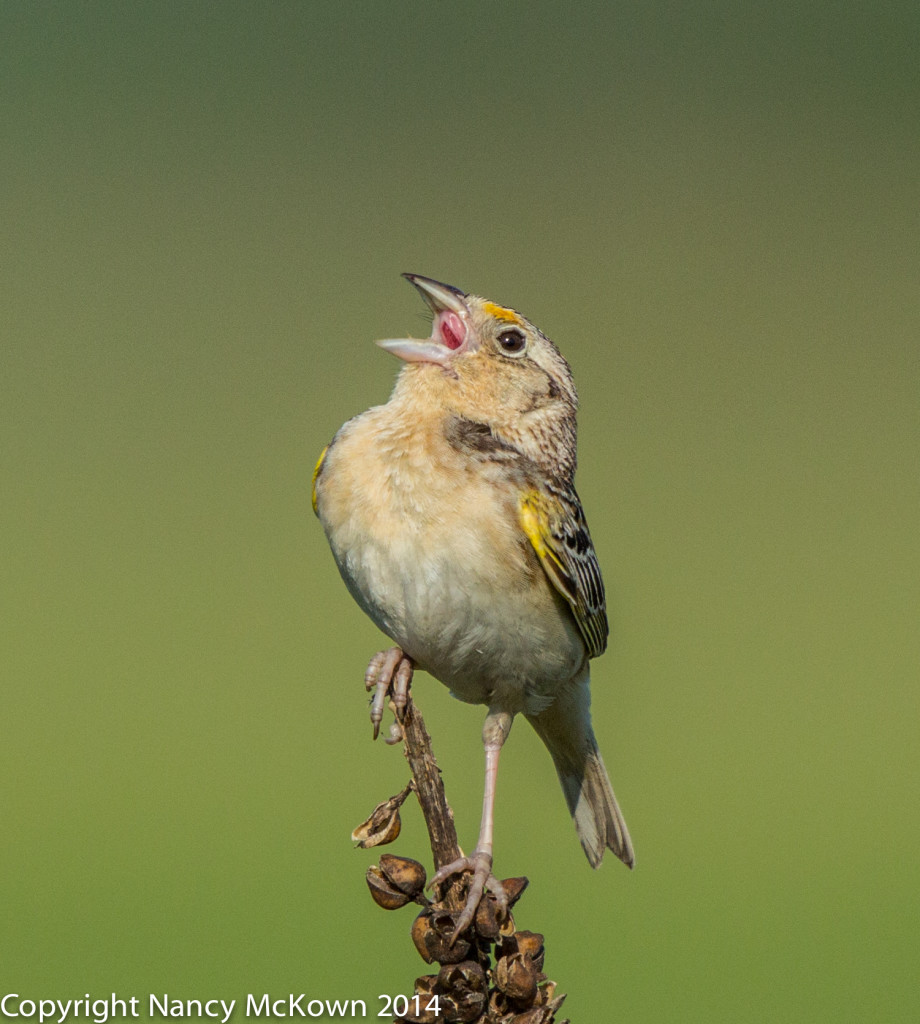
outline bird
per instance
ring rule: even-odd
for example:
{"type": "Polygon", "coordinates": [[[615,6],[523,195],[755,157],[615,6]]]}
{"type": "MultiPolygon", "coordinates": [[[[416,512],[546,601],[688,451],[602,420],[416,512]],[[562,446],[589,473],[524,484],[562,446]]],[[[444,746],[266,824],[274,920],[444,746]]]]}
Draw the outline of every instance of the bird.
{"type": "Polygon", "coordinates": [[[493,875],[493,823],[499,755],[517,714],[525,717],[549,750],[584,852],[592,867],[598,867],[607,849],[631,868],[635,861],[632,841],[595,739],[590,712],[590,661],[604,652],[608,637],[605,591],[597,558],[575,485],[577,395],[569,364],[552,341],[517,311],[428,277],[405,273],[433,314],[429,338],[388,338],[376,344],[404,362],[389,400],[345,422],[322,453],[313,474],[313,502],[344,583],[359,606],[395,645],[371,658],[365,682],[376,693],[370,710],[376,736],[388,692],[400,713],[414,668],[429,672],[463,702],[484,705],[485,786],[480,831],[474,852],[440,868],[429,882],[433,887],[458,874],[469,873],[468,895],[454,934],[469,926],[483,893],[490,891],[504,910],[503,890],[493,875]]]}

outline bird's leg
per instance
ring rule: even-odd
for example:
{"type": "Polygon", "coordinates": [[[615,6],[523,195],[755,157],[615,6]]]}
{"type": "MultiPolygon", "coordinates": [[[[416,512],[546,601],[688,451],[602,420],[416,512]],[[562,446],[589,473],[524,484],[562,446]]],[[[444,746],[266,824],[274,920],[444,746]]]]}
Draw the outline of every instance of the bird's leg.
{"type": "MultiPolygon", "coordinates": [[[[375,691],[371,703],[370,717],[373,727],[373,738],[377,739],[388,695],[392,698],[395,708],[397,720],[401,721],[407,704],[409,688],[414,668],[412,660],[398,647],[393,647],[374,655],[369,664],[365,674],[365,687],[368,692],[375,691]]],[[[387,740],[387,742],[399,742],[402,735],[387,740]]]]}
{"type": "Polygon", "coordinates": [[[501,749],[510,730],[513,716],[507,712],[490,710],[483,727],[483,739],[486,763],[483,809],[480,831],[476,847],[470,857],[463,856],[439,869],[429,882],[429,888],[439,884],[452,875],[464,872],[472,872],[466,903],[455,927],[452,941],[469,926],[473,919],[484,891],[487,887],[498,903],[499,916],[504,917],[507,912],[507,898],[502,885],[492,876],[494,806],[499,758],[501,749]]]}

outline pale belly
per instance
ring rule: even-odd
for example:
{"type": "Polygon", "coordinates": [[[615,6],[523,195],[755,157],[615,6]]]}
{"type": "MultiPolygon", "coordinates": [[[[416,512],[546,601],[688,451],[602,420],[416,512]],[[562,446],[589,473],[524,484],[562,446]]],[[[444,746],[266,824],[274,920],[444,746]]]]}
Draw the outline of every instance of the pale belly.
{"type": "Polygon", "coordinates": [[[575,676],[587,654],[567,605],[550,584],[518,524],[512,497],[489,481],[427,457],[407,467],[414,485],[403,488],[384,458],[385,475],[381,478],[364,448],[360,476],[350,467],[349,447],[361,444],[361,435],[341,437],[331,452],[317,487],[319,513],[342,576],[354,598],[383,632],[462,700],[514,712],[536,713],[548,706],[560,688],[575,676]]]}

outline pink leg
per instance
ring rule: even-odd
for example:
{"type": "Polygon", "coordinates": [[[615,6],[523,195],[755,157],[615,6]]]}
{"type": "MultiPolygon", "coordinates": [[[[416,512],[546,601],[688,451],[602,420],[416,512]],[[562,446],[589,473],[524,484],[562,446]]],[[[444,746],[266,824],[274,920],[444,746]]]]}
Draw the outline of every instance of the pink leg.
{"type": "Polygon", "coordinates": [[[483,810],[479,836],[476,847],[470,857],[461,857],[439,869],[428,884],[432,887],[445,881],[448,877],[463,872],[472,872],[466,903],[454,931],[453,939],[468,927],[472,921],[484,892],[487,887],[498,903],[501,917],[507,912],[507,898],[502,885],[492,876],[494,807],[499,757],[502,746],[510,730],[512,717],[509,713],[489,711],[483,730],[486,764],[483,810]]]}
{"type": "MultiPolygon", "coordinates": [[[[414,668],[412,660],[397,646],[375,654],[369,664],[365,674],[365,686],[368,691],[374,690],[370,714],[373,727],[373,739],[377,738],[382,720],[387,697],[391,696],[396,710],[397,720],[401,720],[407,704],[409,688],[414,668]]],[[[398,742],[401,737],[397,737],[386,742],[398,742]]]]}

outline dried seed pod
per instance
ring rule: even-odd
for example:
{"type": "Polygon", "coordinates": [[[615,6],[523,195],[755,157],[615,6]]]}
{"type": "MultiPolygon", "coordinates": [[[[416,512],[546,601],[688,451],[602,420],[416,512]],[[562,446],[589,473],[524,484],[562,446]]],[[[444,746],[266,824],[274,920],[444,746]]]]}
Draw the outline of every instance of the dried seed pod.
{"type": "Polygon", "coordinates": [[[416,979],[414,989],[415,993],[421,997],[430,997],[436,994],[436,987],[438,979],[438,975],[425,975],[416,979]]]}
{"type": "Polygon", "coordinates": [[[536,960],[537,956],[544,954],[544,935],[526,930],[519,930],[514,935],[514,939],[518,952],[530,955],[532,959],[536,960]]]}
{"type": "Polygon", "coordinates": [[[555,993],[556,983],[546,979],[545,975],[541,973],[538,977],[537,993],[532,1005],[539,1007],[549,1004],[553,999],[555,993]]]}
{"type": "Polygon", "coordinates": [[[478,1019],[485,1008],[488,996],[486,977],[483,968],[476,962],[467,960],[457,963],[444,965],[439,973],[437,985],[443,1004],[441,1013],[446,1021],[471,1022],[478,1019]]]}
{"type": "Polygon", "coordinates": [[[541,1009],[544,1016],[538,1017],[539,1021],[552,1021],[556,1012],[561,1006],[565,1000],[565,994],[555,997],[556,984],[551,981],[543,981],[538,984],[537,994],[533,1003],[533,1009],[541,1009]]]}
{"type": "Polygon", "coordinates": [[[545,1007],[535,1007],[513,1016],[513,1024],[550,1024],[554,1019],[553,1012],[548,1015],[545,1007]]]}
{"type": "Polygon", "coordinates": [[[482,937],[493,943],[499,936],[501,924],[499,918],[497,900],[490,894],[486,894],[480,899],[474,920],[475,931],[482,937]]]}
{"type": "Polygon", "coordinates": [[[365,849],[393,842],[399,835],[401,828],[401,822],[399,809],[405,798],[401,793],[377,805],[370,817],[353,831],[351,838],[361,848],[365,849]]]}
{"type": "Polygon", "coordinates": [[[489,994],[489,1014],[488,1021],[494,1019],[500,1021],[504,1021],[510,1017],[515,1012],[507,996],[497,987],[493,987],[489,994]]]}
{"type": "Polygon", "coordinates": [[[503,937],[500,948],[500,956],[507,956],[517,953],[525,954],[529,956],[538,970],[542,970],[545,957],[544,937],[542,934],[524,930],[514,932],[511,936],[503,937]]]}
{"type": "Polygon", "coordinates": [[[506,896],[509,911],[519,899],[529,884],[529,880],[525,877],[516,877],[502,880],[501,884],[506,896]]]}
{"type": "Polygon", "coordinates": [[[411,897],[394,887],[377,866],[372,866],[367,869],[366,880],[374,901],[383,909],[392,910],[398,909],[411,901],[411,897]]]}
{"type": "Polygon", "coordinates": [[[444,1019],[434,1010],[433,1005],[430,1009],[428,1005],[423,1003],[419,1008],[419,1013],[411,1012],[404,1016],[396,1018],[397,1024],[437,1024],[444,1019]]]}
{"type": "Polygon", "coordinates": [[[503,942],[514,935],[516,930],[514,919],[511,913],[509,912],[504,920],[501,921],[499,932],[499,936],[503,942]]]}
{"type": "Polygon", "coordinates": [[[426,880],[426,871],[422,864],[410,858],[400,857],[384,853],[380,858],[379,866],[381,871],[393,886],[410,897],[415,897],[423,890],[426,880]]]}
{"type": "Polygon", "coordinates": [[[499,959],[494,970],[495,983],[509,998],[524,1006],[531,1005],[537,993],[537,970],[529,956],[521,953],[515,953],[499,959]]]}
{"type": "Polygon", "coordinates": [[[549,1012],[550,1018],[560,1009],[566,998],[565,993],[559,996],[548,1000],[545,1005],[549,1012]]]}
{"type": "Polygon", "coordinates": [[[420,955],[428,963],[454,964],[464,960],[470,951],[470,941],[461,935],[451,945],[451,939],[460,913],[439,909],[429,908],[420,913],[413,923],[411,934],[414,943],[420,955]]]}
{"type": "Polygon", "coordinates": [[[418,1005],[414,1000],[410,1001],[410,1012],[397,1020],[406,1024],[435,1024],[442,1019],[433,1008],[439,1004],[439,1000],[433,1003],[432,999],[437,993],[437,975],[430,975],[417,978],[415,984],[415,995],[420,997],[418,1005]],[[419,1012],[414,1012],[417,1005],[419,1012]]]}

